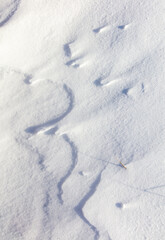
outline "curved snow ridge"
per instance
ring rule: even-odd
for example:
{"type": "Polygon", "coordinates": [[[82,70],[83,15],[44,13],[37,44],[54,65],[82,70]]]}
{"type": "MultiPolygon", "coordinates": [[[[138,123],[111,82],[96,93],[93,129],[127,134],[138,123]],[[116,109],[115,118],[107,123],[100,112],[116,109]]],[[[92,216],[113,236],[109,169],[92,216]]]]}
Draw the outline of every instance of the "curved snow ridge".
{"type": "Polygon", "coordinates": [[[43,228],[45,233],[45,237],[48,237],[46,238],[51,240],[52,238],[52,234],[53,230],[51,226],[50,208],[51,201],[51,197],[48,190],[47,192],[46,190],[45,195],[45,197],[44,202],[42,207],[43,213],[44,215],[42,220],[43,228]]]}
{"type": "Polygon", "coordinates": [[[6,3],[6,7],[5,5],[4,9],[0,10],[0,27],[1,27],[8,22],[13,15],[14,15],[18,8],[21,1],[22,0],[14,0],[10,1],[10,3],[6,3]]]}
{"type": "Polygon", "coordinates": [[[63,193],[63,189],[62,188],[64,183],[65,183],[72,173],[76,166],[78,161],[78,151],[76,146],[73,141],[70,141],[72,140],[68,137],[69,136],[65,134],[64,133],[63,138],[69,145],[71,149],[71,161],[72,161],[70,166],[68,170],[65,175],[61,178],[57,185],[59,193],[57,195],[59,200],[62,205],[64,201],[63,201],[62,197],[63,193]]]}
{"type": "Polygon", "coordinates": [[[74,209],[78,215],[82,220],[83,221],[91,228],[94,233],[94,240],[98,240],[100,238],[100,234],[98,229],[85,217],[83,210],[84,207],[87,202],[95,193],[99,184],[100,184],[102,174],[105,169],[106,169],[107,165],[99,172],[99,173],[92,184],[91,183],[90,189],[86,194],[80,201],[76,207],[74,209]]]}
{"type": "MultiPolygon", "coordinates": [[[[54,177],[52,173],[47,170],[45,163],[46,157],[39,151],[38,147],[35,147],[34,149],[33,145],[25,141],[24,140],[24,144],[27,149],[30,150],[36,154],[38,158],[37,159],[37,165],[40,171],[42,181],[41,181],[43,197],[41,201],[42,202],[41,209],[42,214],[39,221],[40,221],[41,227],[42,230],[38,232],[38,239],[44,238],[45,239],[52,239],[53,225],[52,219],[51,216],[51,208],[53,203],[52,202],[52,196],[54,193],[52,189],[54,189],[54,185],[56,185],[56,181],[54,181],[54,177]]],[[[16,140],[20,143],[22,143],[23,142],[18,139],[16,140]]]]}
{"type": "Polygon", "coordinates": [[[36,149],[36,152],[38,155],[39,160],[38,163],[40,170],[42,171],[46,170],[46,167],[44,163],[45,157],[39,153],[38,149],[36,149]]]}
{"type": "Polygon", "coordinates": [[[72,111],[74,104],[74,95],[71,89],[72,88],[70,88],[65,84],[64,83],[63,88],[66,93],[69,100],[69,104],[66,110],[58,117],[54,119],[50,120],[45,123],[33,126],[31,126],[26,129],[25,128],[25,132],[32,134],[38,134],[40,132],[45,132],[51,129],[50,128],[52,125],[54,128],[54,125],[63,119],[72,111]]]}

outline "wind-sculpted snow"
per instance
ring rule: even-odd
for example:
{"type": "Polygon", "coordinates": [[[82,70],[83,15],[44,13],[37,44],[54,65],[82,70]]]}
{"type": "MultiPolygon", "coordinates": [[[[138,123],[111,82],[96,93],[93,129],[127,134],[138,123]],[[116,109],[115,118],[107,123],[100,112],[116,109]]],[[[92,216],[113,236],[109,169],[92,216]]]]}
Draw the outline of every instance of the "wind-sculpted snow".
{"type": "Polygon", "coordinates": [[[99,232],[99,230],[91,223],[90,222],[85,216],[83,212],[83,209],[87,201],[93,196],[96,191],[99,184],[101,180],[102,172],[106,169],[104,168],[98,175],[92,184],[91,184],[89,192],[88,191],[84,197],[83,197],[79,203],[75,208],[76,213],[77,213],[82,220],[91,228],[94,233],[94,240],[98,240],[100,235],[99,232]]]}
{"type": "Polygon", "coordinates": [[[43,129],[45,131],[49,130],[50,127],[53,126],[64,118],[72,111],[74,103],[74,96],[71,89],[65,84],[64,84],[63,88],[66,93],[69,100],[69,104],[67,108],[64,113],[63,113],[59,116],[54,119],[52,119],[48,121],[45,123],[29,127],[26,129],[24,130],[28,133],[32,134],[36,134],[40,132],[41,131],[42,133],[43,129]]]}
{"type": "Polygon", "coordinates": [[[165,170],[165,120],[165,86],[164,82],[165,70],[164,12],[165,6],[165,1],[126,0],[66,1],[0,0],[0,137],[1,146],[0,171],[0,240],[116,240],[164,239],[165,233],[165,217],[164,212],[165,182],[164,174],[165,170]]]}
{"type": "Polygon", "coordinates": [[[6,0],[5,4],[3,4],[3,1],[0,5],[0,27],[1,27],[6,24],[15,13],[17,10],[21,1],[22,0],[6,0]]]}
{"type": "Polygon", "coordinates": [[[63,193],[62,187],[64,183],[65,183],[72,173],[76,165],[78,160],[78,156],[77,147],[75,145],[65,133],[63,136],[63,139],[67,142],[65,143],[69,144],[71,151],[71,163],[69,168],[65,175],[61,178],[57,185],[59,191],[58,195],[57,195],[61,204],[63,204],[63,202],[64,202],[62,197],[63,193]]]}

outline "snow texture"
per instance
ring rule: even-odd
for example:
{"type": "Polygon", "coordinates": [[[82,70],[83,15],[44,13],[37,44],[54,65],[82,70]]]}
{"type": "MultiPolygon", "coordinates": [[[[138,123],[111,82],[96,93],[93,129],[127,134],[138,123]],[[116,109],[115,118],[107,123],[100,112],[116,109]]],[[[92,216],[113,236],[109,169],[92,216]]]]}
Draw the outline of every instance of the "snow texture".
{"type": "Polygon", "coordinates": [[[0,0],[0,7],[0,130],[1,154],[0,165],[0,240],[148,240],[165,239],[165,98],[165,0],[147,0],[83,0],[71,1],[57,0],[0,0]]]}

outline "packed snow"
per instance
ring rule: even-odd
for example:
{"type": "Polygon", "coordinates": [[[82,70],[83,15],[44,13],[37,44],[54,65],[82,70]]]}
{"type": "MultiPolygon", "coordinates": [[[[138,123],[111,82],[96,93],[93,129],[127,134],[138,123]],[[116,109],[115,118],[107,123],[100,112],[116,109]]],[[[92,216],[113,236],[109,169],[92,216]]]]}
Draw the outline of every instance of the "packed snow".
{"type": "Polygon", "coordinates": [[[165,53],[165,0],[158,0],[68,0],[0,0],[0,140],[1,144],[0,193],[0,240],[161,240],[165,239],[165,53]]]}

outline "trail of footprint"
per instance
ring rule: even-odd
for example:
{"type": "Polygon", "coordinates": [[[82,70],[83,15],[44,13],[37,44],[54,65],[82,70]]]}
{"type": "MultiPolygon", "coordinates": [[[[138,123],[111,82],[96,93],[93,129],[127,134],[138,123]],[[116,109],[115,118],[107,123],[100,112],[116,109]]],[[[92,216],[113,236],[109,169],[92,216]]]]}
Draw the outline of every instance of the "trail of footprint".
{"type": "Polygon", "coordinates": [[[124,88],[122,91],[122,93],[128,97],[132,97],[130,98],[135,99],[138,97],[142,96],[142,94],[144,94],[146,89],[145,88],[144,84],[142,83],[140,83],[135,85],[131,84],[133,85],[127,88],[124,88]]]}
{"type": "Polygon", "coordinates": [[[103,25],[103,26],[93,29],[93,32],[96,33],[96,34],[101,32],[106,29],[107,25],[103,25]]]}
{"type": "Polygon", "coordinates": [[[62,200],[63,191],[62,187],[63,185],[70,176],[72,173],[76,165],[77,165],[78,157],[77,147],[75,146],[74,142],[72,142],[68,136],[68,135],[64,134],[66,135],[63,135],[64,140],[70,145],[72,158],[71,159],[72,162],[67,172],[60,180],[57,185],[58,189],[59,192],[57,196],[58,196],[60,203],[63,204],[63,198],[62,200]]]}
{"type": "Polygon", "coordinates": [[[29,127],[26,130],[25,128],[25,132],[32,134],[37,134],[41,132],[45,132],[49,130],[51,126],[55,125],[56,123],[60,121],[64,118],[72,111],[74,103],[74,96],[72,91],[65,83],[63,87],[63,88],[67,95],[69,99],[69,103],[68,107],[65,112],[58,117],[49,121],[45,123],[29,127]]]}
{"type": "Polygon", "coordinates": [[[106,165],[97,176],[93,183],[91,184],[89,192],[88,191],[86,195],[85,195],[74,209],[81,219],[91,228],[95,235],[94,238],[94,240],[98,240],[100,236],[99,230],[91,223],[89,221],[85,216],[83,212],[83,209],[88,200],[93,196],[96,191],[99,184],[101,180],[102,172],[106,169],[106,165]]]}
{"type": "Polygon", "coordinates": [[[34,77],[30,74],[26,74],[24,75],[25,77],[24,81],[25,83],[30,85],[31,83],[31,79],[34,77]]]}
{"type": "Polygon", "coordinates": [[[71,67],[76,69],[82,66],[83,64],[84,66],[84,62],[81,60],[84,58],[83,54],[80,54],[80,49],[77,49],[76,47],[75,40],[71,41],[63,45],[63,49],[65,56],[69,59],[64,63],[67,67],[71,67]],[[72,45],[73,43],[73,47],[72,45]]]}
{"type": "MultiPolygon", "coordinates": [[[[108,25],[105,25],[101,26],[97,28],[93,29],[93,32],[96,34],[100,33],[104,31],[108,28],[108,25]]],[[[118,29],[123,30],[124,30],[128,28],[130,24],[126,24],[124,25],[120,25],[119,24],[118,29]]]]}
{"type": "Polygon", "coordinates": [[[64,43],[63,49],[66,57],[71,57],[72,54],[71,53],[70,44],[74,42],[70,42],[65,44],[64,43]]]}
{"type": "Polygon", "coordinates": [[[81,65],[80,64],[76,62],[80,59],[82,58],[80,57],[78,57],[74,59],[67,62],[66,61],[66,65],[69,67],[72,66],[73,68],[77,68],[81,65]]]}
{"type": "Polygon", "coordinates": [[[45,81],[50,81],[51,83],[51,80],[50,79],[42,78],[36,78],[31,74],[24,74],[25,79],[24,77],[24,83],[28,85],[33,85],[40,82],[45,81]]]}
{"type": "Polygon", "coordinates": [[[26,75],[25,73],[25,79],[24,80],[25,84],[29,85],[33,85],[39,82],[41,82],[49,79],[41,78],[34,78],[33,75],[26,75]]]}
{"type": "Polygon", "coordinates": [[[127,25],[122,25],[118,26],[119,29],[124,30],[128,28],[129,26],[129,24],[125,24],[127,25]]]}
{"type": "Polygon", "coordinates": [[[116,82],[120,80],[121,79],[116,79],[118,78],[111,80],[108,78],[101,77],[97,79],[94,81],[95,86],[99,87],[103,86],[107,86],[111,85],[116,82]]]}
{"type": "Polygon", "coordinates": [[[18,8],[21,1],[22,0],[12,0],[11,3],[7,4],[7,5],[4,9],[0,11],[0,27],[1,27],[8,22],[13,15],[14,15],[18,8]]]}

